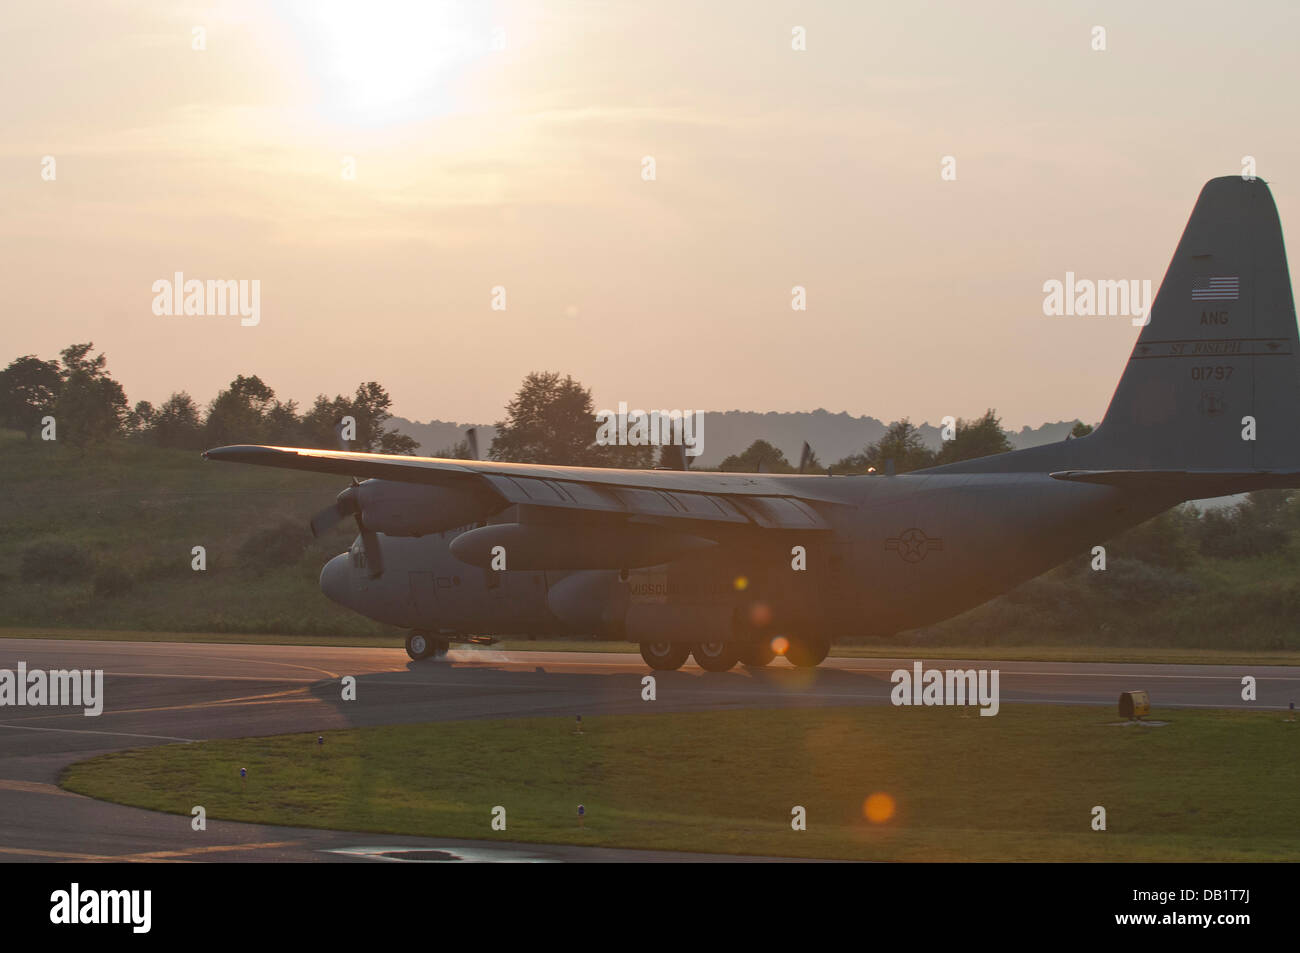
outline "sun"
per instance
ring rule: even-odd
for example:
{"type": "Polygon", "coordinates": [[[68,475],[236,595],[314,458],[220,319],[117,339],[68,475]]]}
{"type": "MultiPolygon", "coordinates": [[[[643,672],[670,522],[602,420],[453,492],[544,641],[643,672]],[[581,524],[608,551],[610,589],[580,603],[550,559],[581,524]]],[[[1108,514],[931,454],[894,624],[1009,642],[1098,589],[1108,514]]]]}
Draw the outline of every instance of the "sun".
{"type": "Polygon", "coordinates": [[[282,0],[279,6],[301,44],[307,66],[318,85],[320,104],[327,117],[335,121],[364,124],[381,124],[443,115],[456,105],[456,82],[467,68],[504,45],[504,28],[494,24],[491,4],[464,0],[453,2],[433,0],[282,0]]]}

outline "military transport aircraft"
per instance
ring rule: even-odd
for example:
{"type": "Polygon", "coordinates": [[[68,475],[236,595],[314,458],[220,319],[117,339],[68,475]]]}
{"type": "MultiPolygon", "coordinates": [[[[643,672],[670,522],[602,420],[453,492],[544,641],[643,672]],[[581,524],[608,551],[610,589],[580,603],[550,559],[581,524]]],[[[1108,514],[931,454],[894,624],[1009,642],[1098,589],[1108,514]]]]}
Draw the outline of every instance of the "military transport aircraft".
{"type": "Polygon", "coordinates": [[[414,659],[435,655],[469,634],[583,634],[636,641],[652,669],[678,669],[691,655],[707,671],[766,665],[778,650],[797,666],[816,666],[826,657],[833,635],[884,635],[938,621],[974,607],[1184,500],[1300,484],[1300,391],[1296,315],[1277,210],[1265,181],[1234,176],[1211,180],[1204,186],[1101,425],[1086,437],[897,475],[831,476],[623,470],[514,464],[259,446],[210,449],[208,459],[341,474],[354,479],[312,529],[354,516],[360,533],[350,550],[325,565],[320,586],[329,598],[373,619],[410,629],[406,650],[414,659]]]}

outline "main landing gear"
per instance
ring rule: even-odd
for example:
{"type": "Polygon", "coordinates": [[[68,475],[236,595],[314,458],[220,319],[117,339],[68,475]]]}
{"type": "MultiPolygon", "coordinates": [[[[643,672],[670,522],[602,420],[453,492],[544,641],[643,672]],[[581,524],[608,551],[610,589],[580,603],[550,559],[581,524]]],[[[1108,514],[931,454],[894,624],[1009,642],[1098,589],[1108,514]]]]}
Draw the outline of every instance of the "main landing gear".
{"type": "Polygon", "coordinates": [[[683,643],[659,642],[642,642],[639,647],[643,659],[652,669],[662,671],[676,670],[684,664],[691,652],[691,645],[683,643]]]}
{"type": "MultiPolygon", "coordinates": [[[[677,670],[692,656],[700,667],[711,672],[724,672],[730,670],[738,661],[750,668],[760,668],[769,664],[776,656],[769,641],[762,640],[755,642],[710,642],[693,644],[673,642],[640,642],[641,656],[651,668],[660,671],[677,670]]],[[[827,640],[816,637],[791,637],[785,658],[796,667],[809,668],[817,666],[827,657],[830,646],[827,640]]]]}
{"type": "Polygon", "coordinates": [[[450,645],[449,640],[422,630],[413,630],[406,638],[405,646],[408,656],[413,660],[419,660],[431,657],[439,657],[446,654],[450,645]]]}

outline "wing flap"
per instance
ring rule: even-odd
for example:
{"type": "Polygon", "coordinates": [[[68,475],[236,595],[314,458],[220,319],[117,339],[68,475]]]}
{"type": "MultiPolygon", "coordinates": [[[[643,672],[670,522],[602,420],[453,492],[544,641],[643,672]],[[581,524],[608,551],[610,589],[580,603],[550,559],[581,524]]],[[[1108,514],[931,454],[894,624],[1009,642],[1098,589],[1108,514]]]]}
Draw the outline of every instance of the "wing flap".
{"type": "Polygon", "coordinates": [[[673,471],[623,470],[581,467],[553,467],[485,461],[473,461],[265,446],[229,446],[204,452],[206,459],[430,485],[445,485],[465,481],[481,481],[492,487],[506,502],[543,510],[617,514],[655,520],[688,520],[776,529],[820,530],[828,528],[821,514],[804,499],[795,498],[786,483],[759,475],[673,471]]]}

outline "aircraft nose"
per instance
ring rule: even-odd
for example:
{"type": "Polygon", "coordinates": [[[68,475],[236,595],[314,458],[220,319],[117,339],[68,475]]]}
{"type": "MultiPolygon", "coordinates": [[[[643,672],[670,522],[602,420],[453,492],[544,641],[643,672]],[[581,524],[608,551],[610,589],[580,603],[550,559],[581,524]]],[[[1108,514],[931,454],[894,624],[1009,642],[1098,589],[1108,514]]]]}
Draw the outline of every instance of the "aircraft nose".
{"type": "Polygon", "coordinates": [[[335,556],[325,564],[320,575],[320,589],[328,598],[337,603],[344,606],[348,605],[351,588],[351,577],[348,553],[335,556]]]}

